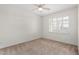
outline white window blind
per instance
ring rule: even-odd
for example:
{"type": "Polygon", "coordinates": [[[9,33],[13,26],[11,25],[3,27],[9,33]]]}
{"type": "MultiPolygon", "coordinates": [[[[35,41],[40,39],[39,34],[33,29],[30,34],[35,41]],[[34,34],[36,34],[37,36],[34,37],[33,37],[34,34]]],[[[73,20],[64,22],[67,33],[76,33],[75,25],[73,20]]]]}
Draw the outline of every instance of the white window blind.
{"type": "Polygon", "coordinates": [[[67,32],[69,28],[69,16],[65,16],[63,17],[50,17],[49,20],[49,32],[67,32]]]}

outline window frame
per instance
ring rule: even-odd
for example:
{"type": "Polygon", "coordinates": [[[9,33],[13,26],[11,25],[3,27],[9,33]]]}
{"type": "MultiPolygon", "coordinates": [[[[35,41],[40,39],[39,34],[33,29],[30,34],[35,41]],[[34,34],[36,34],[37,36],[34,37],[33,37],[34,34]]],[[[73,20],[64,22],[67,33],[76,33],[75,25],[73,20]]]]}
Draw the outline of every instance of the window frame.
{"type": "Polygon", "coordinates": [[[49,32],[58,32],[64,33],[68,33],[68,30],[70,26],[69,21],[69,16],[65,16],[61,17],[49,17],[49,32]],[[64,27],[63,25],[67,24],[66,27],[68,24],[68,26],[65,30],[64,27]],[[52,19],[57,19],[55,20],[57,21],[54,20],[52,19]],[[56,22],[56,24],[54,23],[56,22]],[[64,18],[65,18],[65,19],[64,20],[64,18]],[[58,20],[59,19],[61,20],[58,20]],[[63,23],[63,21],[64,21],[64,22],[63,23]],[[66,21],[68,22],[65,22],[66,21]],[[65,32],[63,32],[63,31],[64,31],[65,32]]]}

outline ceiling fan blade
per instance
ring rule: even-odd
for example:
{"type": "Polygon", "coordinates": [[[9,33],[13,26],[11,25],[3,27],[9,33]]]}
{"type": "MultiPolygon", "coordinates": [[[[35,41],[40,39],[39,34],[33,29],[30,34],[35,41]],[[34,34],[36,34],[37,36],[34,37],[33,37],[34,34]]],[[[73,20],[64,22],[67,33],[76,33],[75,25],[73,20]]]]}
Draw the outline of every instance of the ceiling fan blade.
{"type": "Polygon", "coordinates": [[[31,9],[33,10],[37,10],[39,8],[34,8],[36,9],[31,9]]]}
{"type": "Polygon", "coordinates": [[[44,4],[40,4],[38,5],[45,6],[45,4],[44,4]]]}
{"type": "Polygon", "coordinates": [[[46,4],[33,4],[38,7],[42,7],[46,4]]]}
{"type": "Polygon", "coordinates": [[[42,8],[46,10],[50,10],[50,8],[42,8]]]}
{"type": "Polygon", "coordinates": [[[40,6],[38,4],[34,4],[34,6],[40,6]]]}

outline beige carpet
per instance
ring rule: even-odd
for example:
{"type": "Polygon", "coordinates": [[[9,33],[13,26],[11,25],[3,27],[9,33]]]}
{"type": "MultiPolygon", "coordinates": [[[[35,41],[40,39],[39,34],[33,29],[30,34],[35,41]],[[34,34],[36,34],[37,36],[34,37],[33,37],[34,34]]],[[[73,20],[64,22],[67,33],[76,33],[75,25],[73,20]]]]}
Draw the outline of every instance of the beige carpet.
{"type": "Polygon", "coordinates": [[[39,38],[41,39],[32,40],[34,41],[27,42],[13,46],[2,49],[0,49],[0,54],[3,55],[77,55],[78,53],[77,46],[75,46],[63,43],[51,40],[47,39],[45,39],[39,38]]]}

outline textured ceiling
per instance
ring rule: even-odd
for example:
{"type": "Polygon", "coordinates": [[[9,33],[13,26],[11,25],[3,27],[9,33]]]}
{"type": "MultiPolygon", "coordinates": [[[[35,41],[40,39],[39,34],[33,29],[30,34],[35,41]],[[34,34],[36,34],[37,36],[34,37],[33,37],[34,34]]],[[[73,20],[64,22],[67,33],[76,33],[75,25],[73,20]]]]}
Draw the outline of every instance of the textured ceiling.
{"type": "Polygon", "coordinates": [[[30,5],[26,5],[22,7],[26,8],[30,11],[38,15],[42,16],[46,15],[60,11],[66,9],[76,7],[78,5],[72,4],[48,4],[43,7],[50,8],[50,10],[45,10],[42,12],[37,11],[39,10],[32,10],[36,8],[36,6],[32,4],[28,4],[30,5]]]}
{"type": "MultiPolygon", "coordinates": [[[[18,8],[25,9],[27,12],[27,10],[35,14],[42,16],[46,15],[57,12],[63,10],[74,7],[78,6],[75,4],[47,4],[43,7],[50,8],[50,10],[48,10],[46,12],[46,10],[42,12],[40,12],[37,10],[32,10],[38,7],[34,6],[36,5],[30,4],[18,4],[12,5],[14,4],[10,5],[11,4],[7,5],[4,6],[16,7],[18,8]]],[[[4,5],[0,5],[0,7],[2,6],[4,5]]]]}

